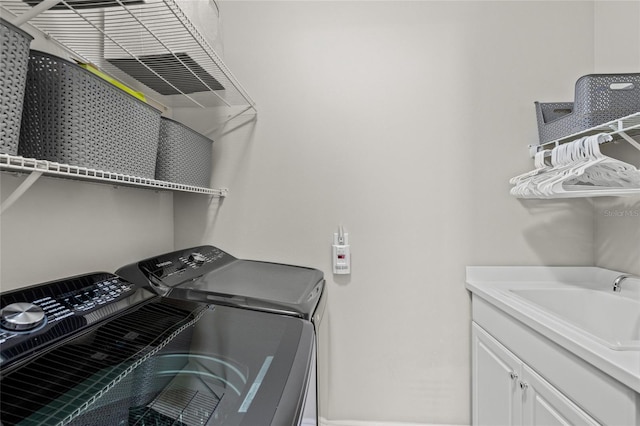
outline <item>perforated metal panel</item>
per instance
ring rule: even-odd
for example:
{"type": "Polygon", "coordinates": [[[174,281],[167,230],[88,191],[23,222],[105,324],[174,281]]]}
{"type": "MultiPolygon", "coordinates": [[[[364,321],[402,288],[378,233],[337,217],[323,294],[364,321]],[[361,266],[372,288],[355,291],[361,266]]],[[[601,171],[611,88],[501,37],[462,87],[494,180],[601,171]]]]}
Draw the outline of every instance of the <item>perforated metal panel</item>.
{"type": "Polygon", "coordinates": [[[13,155],[17,154],[23,104],[24,91],[27,73],[27,66],[30,42],[33,38],[28,34],[5,21],[0,18],[0,153],[13,155]]]}
{"type": "Polygon", "coordinates": [[[631,74],[600,74],[586,75],[578,79],[575,85],[575,98],[573,103],[535,103],[540,143],[544,143],[597,126],[640,111],[640,72],[631,74]],[[615,85],[620,85],[624,88],[614,89],[615,85]]]}
{"type": "Polygon", "coordinates": [[[224,90],[223,86],[186,53],[177,53],[175,54],[148,55],[137,58],[117,59],[106,59],[110,63],[162,95],[189,94],[211,90],[224,90]],[[171,80],[172,86],[166,82],[171,80]]]}
{"type": "Polygon", "coordinates": [[[30,57],[19,149],[19,155],[124,174],[149,178],[154,178],[160,121],[160,111],[136,99],[130,95],[71,62],[40,52],[32,51],[30,57]]]}
{"type": "Polygon", "coordinates": [[[156,170],[156,179],[203,187],[208,187],[210,182],[212,155],[212,140],[177,122],[163,117],[161,121],[156,170]]]}

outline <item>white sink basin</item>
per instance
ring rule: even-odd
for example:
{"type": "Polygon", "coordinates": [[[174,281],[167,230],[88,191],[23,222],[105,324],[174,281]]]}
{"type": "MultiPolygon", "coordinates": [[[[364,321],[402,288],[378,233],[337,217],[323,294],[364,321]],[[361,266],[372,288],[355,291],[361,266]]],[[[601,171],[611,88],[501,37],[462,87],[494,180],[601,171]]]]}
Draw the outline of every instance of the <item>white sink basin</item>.
{"type": "Polygon", "coordinates": [[[562,287],[564,288],[510,289],[509,292],[518,296],[535,305],[550,314],[568,323],[586,333],[596,340],[614,350],[640,350],[640,300],[622,296],[621,294],[599,290],[562,287]]]}

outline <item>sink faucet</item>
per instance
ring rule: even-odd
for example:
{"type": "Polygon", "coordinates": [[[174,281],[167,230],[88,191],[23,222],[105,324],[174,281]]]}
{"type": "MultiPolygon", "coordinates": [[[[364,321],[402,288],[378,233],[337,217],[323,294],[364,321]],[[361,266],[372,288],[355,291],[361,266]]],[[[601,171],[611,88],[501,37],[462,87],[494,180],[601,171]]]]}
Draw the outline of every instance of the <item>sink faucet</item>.
{"type": "Polygon", "coordinates": [[[632,278],[640,280],[640,277],[632,275],[633,274],[621,274],[614,280],[613,287],[613,291],[616,292],[620,292],[621,290],[621,282],[628,278],[632,278]]]}

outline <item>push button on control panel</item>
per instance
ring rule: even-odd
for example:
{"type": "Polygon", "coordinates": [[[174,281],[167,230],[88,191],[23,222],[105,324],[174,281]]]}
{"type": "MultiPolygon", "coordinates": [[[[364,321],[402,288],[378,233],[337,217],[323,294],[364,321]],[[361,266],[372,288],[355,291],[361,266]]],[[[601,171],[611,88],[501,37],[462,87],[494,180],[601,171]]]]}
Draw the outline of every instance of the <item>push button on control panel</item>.
{"type": "Polygon", "coordinates": [[[216,248],[209,249],[211,250],[200,252],[192,252],[187,256],[183,256],[178,259],[185,265],[187,265],[194,269],[196,269],[202,266],[206,263],[214,263],[220,259],[224,258],[225,253],[220,250],[216,248]]]}
{"type": "Polygon", "coordinates": [[[32,302],[42,308],[46,315],[48,321],[50,322],[57,321],[70,316],[74,313],[57,300],[50,297],[46,297],[32,302]]]}
{"type": "Polygon", "coordinates": [[[78,292],[64,298],[64,302],[68,308],[77,312],[81,312],[90,310],[119,298],[122,295],[131,291],[131,285],[124,283],[117,279],[110,279],[96,284],[90,288],[84,289],[78,292]]]}
{"type": "MultiPolygon", "coordinates": [[[[205,272],[209,272],[222,267],[234,261],[234,257],[215,247],[211,246],[201,246],[179,251],[166,254],[159,257],[152,258],[139,262],[137,266],[149,279],[155,279],[160,281],[165,287],[174,287],[179,285],[190,279],[196,279],[205,272]]],[[[124,271],[125,278],[130,272],[124,271]]]]}
{"type": "Polygon", "coordinates": [[[195,253],[190,254],[188,258],[188,260],[197,264],[201,264],[205,262],[207,259],[203,254],[195,252],[195,253]]]}

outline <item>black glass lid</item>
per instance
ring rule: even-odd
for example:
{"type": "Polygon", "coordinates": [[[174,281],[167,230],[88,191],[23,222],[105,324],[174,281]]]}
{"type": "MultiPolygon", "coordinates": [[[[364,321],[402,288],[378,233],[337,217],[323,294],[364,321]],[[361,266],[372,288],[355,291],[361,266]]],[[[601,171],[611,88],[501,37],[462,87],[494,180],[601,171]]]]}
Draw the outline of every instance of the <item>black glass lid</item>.
{"type": "MultiPolygon", "coordinates": [[[[292,366],[311,354],[313,330],[309,323],[294,318],[178,300],[156,297],[141,303],[114,317],[98,323],[76,335],[37,353],[17,365],[2,370],[0,385],[0,414],[3,425],[180,425],[243,425],[270,424],[287,392],[298,397],[306,385],[305,371],[294,374],[292,366]],[[291,393],[292,382],[298,386],[291,393]]],[[[293,410],[285,415],[294,424],[298,412],[293,410]]]]}

